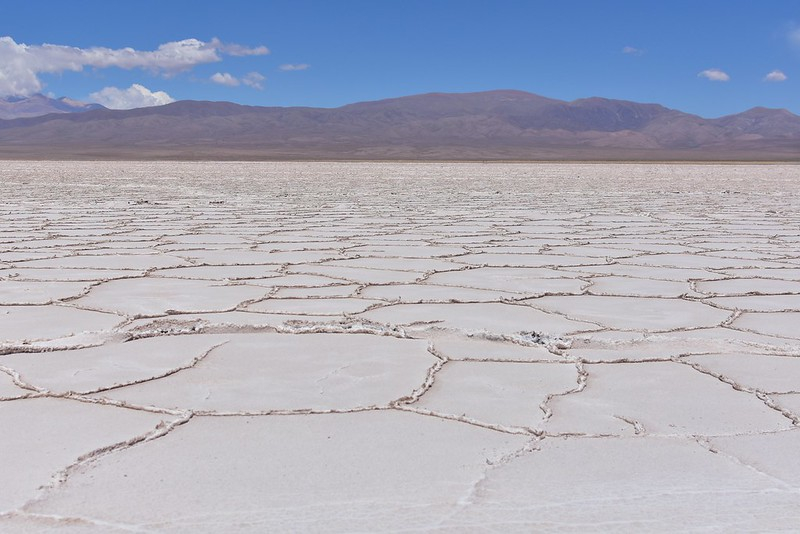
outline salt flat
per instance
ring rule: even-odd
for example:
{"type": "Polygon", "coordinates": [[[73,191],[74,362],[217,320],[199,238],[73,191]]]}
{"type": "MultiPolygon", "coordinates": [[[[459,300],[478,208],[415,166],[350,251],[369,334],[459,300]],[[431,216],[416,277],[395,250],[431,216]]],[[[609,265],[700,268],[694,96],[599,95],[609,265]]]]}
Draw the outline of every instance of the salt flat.
{"type": "Polygon", "coordinates": [[[800,522],[800,165],[403,163],[1,162],[0,255],[0,531],[26,532],[505,531],[793,531],[800,522]]]}

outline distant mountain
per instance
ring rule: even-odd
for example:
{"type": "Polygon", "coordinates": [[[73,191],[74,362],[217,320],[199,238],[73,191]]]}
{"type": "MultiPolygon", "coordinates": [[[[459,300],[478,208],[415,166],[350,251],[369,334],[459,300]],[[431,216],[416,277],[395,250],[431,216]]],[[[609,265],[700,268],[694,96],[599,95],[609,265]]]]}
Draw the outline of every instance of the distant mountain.
{"type": "Polygon", "coordinates": [[[50,98],[40,94],[36,94],[28,97],[12,97],[0,98],[0,119],[11,119],[41,116],[53,113],[71,113],[82,112],[105,108],[99,104],[91,103],[86,103],[64,97],[57,99],[50,98]]]}
{"type": "Polygon", "coordinates": [[[206,159],[437,159],[476,160],[577,159],[581,160],[668,159],[707,160],[800,160],[800,117],[785,110],[759,108],[717,119],[706,119],[658,105],[591,97],[567,102],[520,91],[504,90],[463,94],[435,93],[353,104],[333,109],[297,107],[253,107],[224,102],[179,101],[165,106],[119,111],[104,109],[75,113],[0,121],[0,157],[65,158],[206,159]]]}

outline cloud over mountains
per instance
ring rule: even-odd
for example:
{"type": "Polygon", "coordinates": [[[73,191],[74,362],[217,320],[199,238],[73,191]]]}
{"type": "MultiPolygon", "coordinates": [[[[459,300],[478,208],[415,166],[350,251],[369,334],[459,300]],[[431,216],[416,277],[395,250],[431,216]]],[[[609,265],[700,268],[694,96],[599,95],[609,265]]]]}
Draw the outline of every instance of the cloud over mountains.
{"type": "Polygon", "coordinates": [[[41,92],[44,87],[39,75],[47,73],[78,72],[88,67],[99,68],[143,69],[158,74],[168,74],[188,70],[197,65],[218,62],[225,56],[248,56],[269,54],[269,50],[263,46],[253,48],[231,43],[224,43],[216,38],[206,42],[196,39],[188,39],[164,43],[154,50],[145,51],[128,48],[115,49],[103,47],[83,48],[53,44],[31,45],[16,42],[12,37],[0,37],[0,96],[25,96],[41,92]]]}
{"type": "Polygon", "coordinates": [[[168,104],[176,100],[164,91],[151,91],[147,88],[139,84],[133,84],[127,89],[120,89],[116,87],[107,87],[90,95],[94,101],[110,109],[132,109],[136,108],[158,106],[168,104]]]}

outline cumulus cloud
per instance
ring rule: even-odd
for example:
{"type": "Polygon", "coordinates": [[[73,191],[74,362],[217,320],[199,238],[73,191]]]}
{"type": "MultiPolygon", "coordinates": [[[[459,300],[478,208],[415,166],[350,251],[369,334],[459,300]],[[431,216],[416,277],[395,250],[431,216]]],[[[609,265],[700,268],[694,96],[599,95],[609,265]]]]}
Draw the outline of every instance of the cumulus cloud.
{"type": "Polygon", "coordinates": [[[250,72],[241,80],[243,84],[250,87],[255,89],[262,90],[263,88],[263,82],[266,78],[258,72],[250,72]]]}
{"type": "Polygon", "coordinates": [[[726,73],[719,69],[714,68],[710,69],[707,69],[697,74],[699,77],[703,77],[711,81],[726,82],[730,80],[730,76],[726,73]]]}
{"type": "Polygon", "coordinates": [[[194,38],[165,43],[154,50],[144,51],[127,48],[114,49],[102,47],[81,48],[54,44],[30,45],[15,42],[10,36],[0,37],[0,96],[25,96],[42,91],[43,85],[38,75],[45,73],[60,73],[66,71],[80,71],[87,67],[101,68],[116,67],[124,69],[143,69],[155,73],[168,75],[187,70],[197,65],[221,61],[223,56],[263,55],[270,53],[266,47],[249,48],[241,45],[223,43],[217,39],[206,42],[194,38]]]}
{"type": "Polygon", "coordinates": [[[788,79],[785,73],[780,70],[773,70],[764,77],[764,81],[771,82],[782,82],[788,79]]]}
{"type": "Polygon", "coordinates": [[[90,94],[90,99],[111,109],[129,109],[164,105],[175,101],[170,95],[163,91],[151,91],[147,88],[139,84],[133,84],[127,89],[122,89],[115,87],[107,87],[97,92],[90,94]]]}
{"type": "Polygon", "coordinates": [[[241,82],[235,77],[228,73],[223,73],[217,72],[210,77],[211,81],[218,84],[229,86],[239,86],[241,82]]]}
{"type": "Polygon", "coordinates": [[[279,69],[283,71],[301,71],[306,70],[311,66],[307,64],[284,64],[280,65],[279,69]]]}
{"type": "Polygon", "coordinates": [[[622,48],[622,53],[629,55],[631,55],[640,56],[644,54],[644,50],[634,47],[630,46],[626,46],[622,48]]]}

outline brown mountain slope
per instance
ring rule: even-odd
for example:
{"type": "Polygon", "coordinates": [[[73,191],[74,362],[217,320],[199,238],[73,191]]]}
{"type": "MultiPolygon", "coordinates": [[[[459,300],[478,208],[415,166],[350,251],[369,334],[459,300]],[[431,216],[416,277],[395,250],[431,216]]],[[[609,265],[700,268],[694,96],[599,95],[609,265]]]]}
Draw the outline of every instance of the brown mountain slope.
{"type": "Polygon", "coordinates": [[[6,120],[20,118],[41,116],[54,113],[77,113],[104,108],[100,104],[86,103],[66,98],[53,99],[38,93],[28,97],[14,97],[0,98],[0,119],[6,120]]]}
{"type": "Polygon", "coordinates": [[[565,102],[519,91],[506,90],[463,94],[437,93],[353,104],[334,109],[252,107],[223,102],[182,101],[164,106],[123,111],[102,110],[4,121],[0,120],[0,157],[52,158],[331,159],[710,159],[800,160],[800,118],[785,110],[756,109],[719,119],[705,119],[658,105],[594,98],[565,102]]]}

